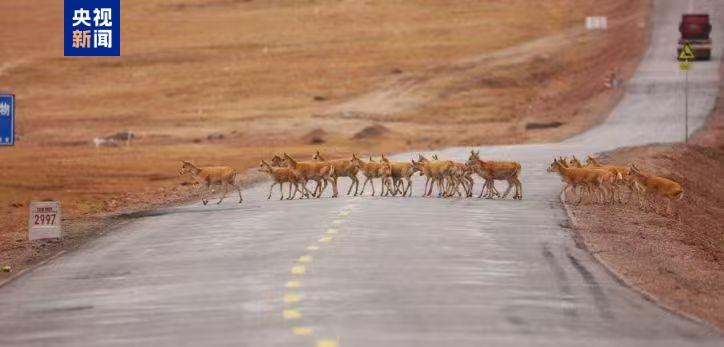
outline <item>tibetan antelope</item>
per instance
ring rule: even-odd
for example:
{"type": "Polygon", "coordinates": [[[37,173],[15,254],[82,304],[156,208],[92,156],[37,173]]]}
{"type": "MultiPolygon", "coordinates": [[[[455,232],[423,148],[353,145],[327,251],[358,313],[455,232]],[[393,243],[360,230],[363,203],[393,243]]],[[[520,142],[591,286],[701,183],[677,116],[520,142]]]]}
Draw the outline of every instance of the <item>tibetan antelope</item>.
{"type": "MultiPolygon", "coordinates": [[[[618,166],[603,164],[599,162],[595,158],[588,156],[586,163],[586,167],[602,168],[606,169],[617,175],[616,184],[619,188],[624,186],[627,187],[630,193],[626,200],[630,200],[634,196],[639,197],[643,189],[635,183],[635,182],[630,176],[630,168],[623,166],[618,166]],[[619,174],[621,178],[619,180],[619,174]]],[[[619,191],[618,201],[621,202],[621,196],[622,192],[619,191]]]]}
{"type": "MultiPolygon", "coordinates": [[[[473,180],[471,175],[472,171],[466,164],[448,160],[451,164],[445,177],[446,184],[444,196],[447,197],[453,197],[457,192],[458,196],[462,196],[458,187],[462,186],[466,196],[468,197],[472,195],[470,189],[471,189],[473,180]]],[[[440,160],[437,154],[432,154],[432,160],[440,160]]]]}
{"type": "Polygon", "coordinates": [[[272,158],[270,162],[272,167],[285,167],[287,166],[283,158],[277,154],[275,154],[272,158]]]}
{"type": "Polygon", "coordinates": [[[228,192],[227,187],[229,185],[236,188],[240,197],[239,204],[243,201],[240,184],[236,182],[236,178],[237,174],[236,170],[230,167],[223,166],[213,167],[198,167],[187,161],[182,161],[182,166],[179,171],[179,175],[184,175],[189,173],[197,180],[204,183],[206,186],[206,192],[202,198],[203,205],[208,205],[208,196],[210,193],[211,187],[215,185],[222,185],[223,192],[217,204],[220,204],[224,199],[228,192]]]}
{"type": "Polygon", "coordinates": [[[593,168],[583,168],[569,167],[564,159],[553,159],[553,161],[547,170],[550,173],[555,172],[559,174],[565,185],[563,190],[564,194],[572,190],[578,197],[577,205],[582,201],[582,195],[579,191],[585,188],[587,191],[592,202],[594,201],[594,197],[599,196],[595,193],[601,193],[600,201],[605,203],[607,195],[609,195],[609,187],[612,187],[615,177],[612,173],[606,170],[593,168]]]}
{"type": "Polygon", "coordinates": [[[383,153],[381,160],[389,165],[391,169],[391,177],[393,181],[394,192],[392,192],[393,197],[398,193],[402,193],[403,198],[409,193],[410,197],[412,194],[412,177],[416,171],[412,163],[404,162],[391,162],[383,153]]]}
{"type": "Polygon", "coordinates": [[[391,191],[390,181],[391,169],[390,165],[386,163],[368,162],[363,161],[355,155],[354,153],[350,162],[356,166],[361,171],[365,177],[365,179],[360,195],[363,195],[368,181],[372,187],[372,196],[375,196],[374,178],[381,178],[381,197],[385,192],[385,187],[387,187],[387,191],[391,191]]]}
{"type": "Polygon", "coordinates": [[[358,195],[359,181],[357,177],[357,174],[359,170],[350,160],[346,159],[339,159],[331,160],[327,161],[321,154],[318,149],[313,157],[314,160],[321,162],[326,162],[330,163],[333,167],[333,174],[334,184],[336,187],[337,179],[340,177],[349,177],[352,181],[347,193],[349,196],[354,186],[355,189],[354,197],[358,195]]]}
{"type": "Polygon", "coordinates": [[[423,196],[429,196],[432,194],[435,183],[437,183],[438,189],[438,197],[442,197],[446,195],[446,190],[444,186],[445,180],[448,177],[449,171],[452,166],[452,162],[448,161],[434,160],[429,160],[421,155],[419,155],[419,161],[412,163],[416,169],[427,177],[425,188],[427,191],[423,193],[423,196]],[[429,182],[429,188],[427,187],[429,182]]]}
{"type": "Polygon", "coordinates": [[[287,198],[287,200],[295,199],[297,192],[300,192],[303,198],[305,195],[308,199],[310,194],[299,189],[300,180],[292,169],[285,167],[274,167],[262,159],[260,163],[259,171],[267,173],[273,180],[267,199],[271,198],[273,187],[278,184],[280,192],[280,200],[283,200],[284,196],[283,191],[283,183],[289,183],[289,192],[287,198]],[[294,188],[294,192],[292,195],[292,188],[294,188]]]}
{"type": "Polygon", "coordinates": [[[679,183],[667,178],[652,175],[644,174],[632,163],[628,177],[634,181],[642,188],[644,194],[648,199],[649,201],[654,203],[654,210],[656,210],[656,199],[661,196],[667,200],[666,209],[666,213],[670,214],[672,200],[682,200],[684,193],[683,187],[679,183]]]}
{"type": "Polygon", "coordinates": [[[472,168],[465,163],[451,161],[452,165],[451,169],[449,171],[449,177],[448,196],[453,196],[456,192],[460,197],[462,195],[459,190],[459,186],[462,186],[466,197],[471,197],[473,192],[474,180],[472,176],[473,172],[472,168]]]}
{"type": "Polygon", "coordinates": [[[334,169],[332,165],[328,163],[314,162],[299,162],[285,152],[284,155],[284,161],[290,169],[292,169],[301,180],[305,190],[307,190],[306,185],[308,181],[312,180],[317,182],[318,194],[316,187],[314,196],[319,198],[322,194],[323,190],[321,186],[322,182],[332,183],[333,193],[332,197],[337,197],[338,193],[337,186],[332,177],[334,174],[334,169]]]}
{"type": "MultiPolygon", "coordinates": [[[[303,196],[309,198],[309,195],[315,196],[321,196],[321,192],[325,190],[327,186],[327,180],[322,180],[317,179],[313,180],[316,184],[314,191],[312,192],[309,191],[305,183],[302,185],[304,193],[303,196]]],[[[271,160],[271,166],[276,167],[288,167],[287,163],[283,157],[275,153],[271,160]]]]}
{"type": "Polygon", "coordinates": [[[471,155],[466,163],[477,174],[486,181],[480,193],[479,198],[483,196],[487,186],[488,191],[487,198],[493,198],[494,195],[500,196],[494,184],[494,180],[506,180],[508,183],[508,187],[502,197],[504,200],[514,186],[515,192],[513,199],[523,199],[522,183],[520,181],[519,176],[521,172],[521,165],[517,162],[489,161],[482,161],[479,156],[479,151],[471,151],[471,155]]]}

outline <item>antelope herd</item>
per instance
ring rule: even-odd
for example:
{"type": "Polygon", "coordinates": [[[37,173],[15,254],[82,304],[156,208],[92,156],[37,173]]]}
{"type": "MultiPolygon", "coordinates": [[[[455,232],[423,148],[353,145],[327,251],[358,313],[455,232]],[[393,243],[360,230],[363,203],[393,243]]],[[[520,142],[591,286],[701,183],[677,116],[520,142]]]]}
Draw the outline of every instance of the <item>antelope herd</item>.
{"type": "MultiPolygon", "coordinates": [[[[347,195],[363,195],[369,183],[372,197],[376,194],[375,180],[379,181],[380,196],[412,196],[412,178],[416,173],[427,178],[422,196],[431,196],[437,188],[437,197],[473,197],[474,175],[478,174],[485,181],[478,197],[492,198],[501,196],[494,185],[494,180],[506,180],[509,186],[501,198],[506,198],[512,189],[515,188],[514,199],[523,199],[522,186],[519,177],[521,165],[516,162],[482,161],[478,152],[472,151],[468,160],[464,162],[439,159],[436,154],[429,159],[420,154],[417,161],[403,162],[392,161],[383,154],[377,162],[370,156],[367,161],[353,154],[351,158],[328,160],[318,150],[310,161],[300,161],[286,153],[275,155],[268,161],[262,160],[259,165],[259,171],[268,174],[272,181],[267,199],[271,198],[275,186],[279,186],[280,200],[285,199],[283,186],[288,184],[286,199],[305,198],[319,198],[330,185],[332,190],[332,197],[338,197],[338,178],[345,177],[351,180],[347,195]],[[359,172],[365,178],[360,190],[359,172]],[[316,184],[311,191],[308,183],[316,184]]],[[[207,188],[202,201],[208,203],[207,195],[213,192],[212,186],[221,185],[225,196],[228,184],[238,189],[241,203],[241,193],[238,185],[235,181],[236,171],[229,167],[197,167],[185,160],[179,174],[190,173],[207,188]]],[[[223,202],[223,197],[216,203],[223,202]]]]}
{"type": "Polygon", "coordinates": [[[570,195],[575,195],[577,199],[574,204],[580,204],[586,192],[590,203],[625,203],[633,200],[643,209],[649,203],[656,212],[657,201],[664,198],[666,202],[665,210],[667,214],[671,213],[671,203],[676,200],[681,200],[684,194],[683,187],[678,183],[671,179],[643,173],[633,163],[629,167],[600,164],[595,158],[589,156],[583,165],[574,155],[571,159],[562,158],[554,159],[546,171],[558,173],[564,183],[563,194],[567,202],[573,202],[570,195]],[[623,198],[624,192],[628,192],[627,197],[623,198]]]}
{"type": "MultiPolygon", "coordinates": [[[[437,188],[437,197],[473,197],[474,175],[480,176],[484,182],[478,197],[490,199],[497,197],[505,199],[514,188],[513,199],[523,199],[522,184],[520,180],[521,166],[518,162],[496,161],[483,161],[477,151],[471,151],[466,163],[439,159],[436,154],[428,158],[422,155],[408,162],[393,161],[384,155],[377,161],[370,156],[366,161],[355,154],[348,158],[330,160],[317,151],[310,161],[301,161],[286,153],[275,155],[268,161],[262,160],[259,165],[259,171],[268,174],[272,181],[267,199],[271,198],[275,186],[279,187],[280,200],[285,199],[284,188],[285,183],[289,187],[286,199],[319,198],[331,185],[332,197],[338,197],[338,180],[343,177],[351,180],[347,195],[363,195],[369,183],[372,197],[376,194],[375,181],[379,182],[380,196],[412,196],[412,178],[416,173],[427,178],[422,196],[431,196],[437,188]],[[502,196],[493,183],[497,180],[507,181],[508,186],[502,196]],[[308,183],[316,184],[313,189],[309,190],[308,183]],[[364,180],[360,190],[360,173],[364,180]]],[[[683,199],[683,189],[680,184],[670,179],[643,173],[633,164],[629,167],[602,164],[589,155],[584,165],[574,156],[569,159],[561,157],[552,161],[547,171],[559,174],[564,184],[563,195],[567,203],[580,204],[586,197],[591,204],[622,203],[635,200],[643,209],[647,202],[656,204],[656,200],[663,198],[667,201],[666,212],[670,211],[672,201],[683,199]]],[[[190,173],[205,185],[207,190],[202,200],[204,204],[208,203],[208,194],[212,192],[212,186],[221,184],[223,193],[218,203],[222,202],[230,186],[237,189],[242,202],[240,185],[236,182],[237,171],[229,167],[197,167],[185,160],[179,174],[190,173]]]]}
{"type": "Polygon", "coordinates": [[[522,185],[518,177],[521,167],[517,162],[502,162],[482,161],[477,152],[472,151],[469,160],[465,163],[448,160],[440,160],[435,154],[429,159],[420,154],[417,161],[403,162],[392,161],[383,154],[378,162],[370,157],[366,161],[354,154],[348,159],[327,160],[318,150],[309,162],[300,162],[286,153],[272,157],[269,163],[263,160],[260,164],[260,170],[270,175],[273,182],[267,199],[271,198],[273,187],[278,184],[280,191],[280,200],[284,198],[282,184],[289,184],[289,192],[286,199],[294,199],[299,191],[301,198],[321,197],[326,188],[331,185],[333,190],[332,197],[338,197],[337,186],[339,177],[345,177],[352,180],[346,195],[359,195],[363,195],[369,183],[373,197],[376,193],[375,180],[379,180],[380,196],[412,196],[412,177],[416,173],[427,178],[422,196],[431,196],[437,186],[437,197],[450,197],[454,196],[469,197],[473,195],[473,174],[477,174],[486,181],[478,197],[492,198],[501,195],[494,187],[494,180],[507,180],[510,186],[502,197],[506,198],[511,189],[515,187],[514,199],[522,199],[522,185]],[[312,192],[306,187],[311,180],[317,184],[312,192]],[[358,173],[365,177],[360,191],[358,173]]]}

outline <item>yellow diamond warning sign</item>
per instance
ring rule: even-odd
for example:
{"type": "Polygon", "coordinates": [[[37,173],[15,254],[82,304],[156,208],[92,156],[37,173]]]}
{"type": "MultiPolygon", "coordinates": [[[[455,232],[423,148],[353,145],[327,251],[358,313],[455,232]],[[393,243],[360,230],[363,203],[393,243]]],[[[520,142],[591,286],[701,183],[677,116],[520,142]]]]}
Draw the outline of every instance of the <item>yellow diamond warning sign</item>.
{"type": "Polygon", "coordinates": [[[686,43],[681,50],[678,57],[679,60],[694,60],[695,56],[692,48],[690,44],[686,43]]]}

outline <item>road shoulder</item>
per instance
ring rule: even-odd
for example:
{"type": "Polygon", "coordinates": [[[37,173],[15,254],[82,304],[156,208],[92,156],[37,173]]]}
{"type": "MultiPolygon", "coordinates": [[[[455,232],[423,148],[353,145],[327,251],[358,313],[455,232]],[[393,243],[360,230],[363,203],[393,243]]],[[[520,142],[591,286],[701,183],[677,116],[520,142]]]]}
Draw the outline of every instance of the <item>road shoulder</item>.
{"type": "Polygon", "coordinates": [[[624,165],[634,162],[643,170],[681,182],[685,190],[684,198],[676,206],[676,216],[670,217],[642,210],[632,204],[611,206],[589,205],[567,206],[576,231],[588,250],[605,266],[625,282],[653,300],[675,312],[699,318],[724,330],[724,238],[724,201],[720,195],[724,188],[721,178],[724,174],[724,89],[720,88],[717,105],[706,127],[693,136],[689,144],[655,145],[624,148],[601,155],[605,162],[624,165]]]}

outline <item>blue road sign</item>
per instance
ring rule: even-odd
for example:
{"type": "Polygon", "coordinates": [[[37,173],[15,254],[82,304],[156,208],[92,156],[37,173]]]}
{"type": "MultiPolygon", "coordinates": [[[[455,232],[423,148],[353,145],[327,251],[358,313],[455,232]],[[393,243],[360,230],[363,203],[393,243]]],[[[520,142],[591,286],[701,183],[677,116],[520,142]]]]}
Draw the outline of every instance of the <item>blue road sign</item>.
{"type": "Polygon", "coordinates": [[[14,136],[15,96],[11,94],[0,94],[0,146],[14,146],[14,136]]]}

